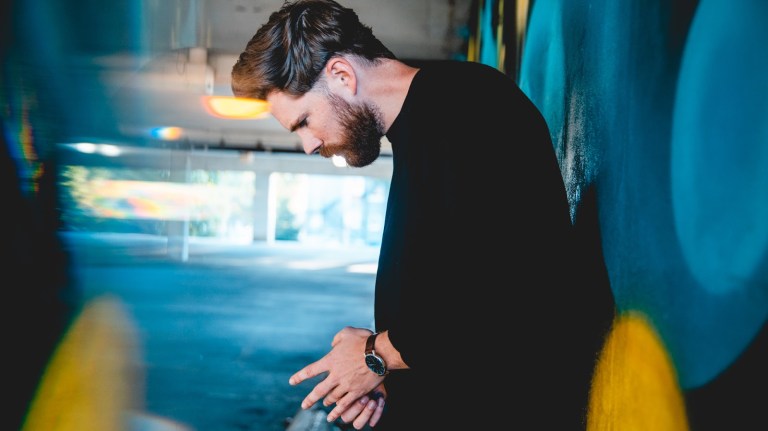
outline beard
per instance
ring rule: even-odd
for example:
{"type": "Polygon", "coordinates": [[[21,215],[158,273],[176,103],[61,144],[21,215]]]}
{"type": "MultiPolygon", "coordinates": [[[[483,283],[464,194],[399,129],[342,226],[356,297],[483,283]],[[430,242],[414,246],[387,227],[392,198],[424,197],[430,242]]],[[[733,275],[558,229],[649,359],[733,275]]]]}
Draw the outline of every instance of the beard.
{"type": "Polygon", "coordinates": [[[381,149],[381,139],[385,134],[380,112],[376,109],[366,104],[359,106],[352,105],[340,97],[329,93],[327,96],[330,104],[335,113],[342,130],[342,134],[338,143],[331,146],[322,146],[319,153],[326,158],[336,155],[343,157],[348,165],[355,167],[363,167],[372,163],[379,157],[381,149]]]}

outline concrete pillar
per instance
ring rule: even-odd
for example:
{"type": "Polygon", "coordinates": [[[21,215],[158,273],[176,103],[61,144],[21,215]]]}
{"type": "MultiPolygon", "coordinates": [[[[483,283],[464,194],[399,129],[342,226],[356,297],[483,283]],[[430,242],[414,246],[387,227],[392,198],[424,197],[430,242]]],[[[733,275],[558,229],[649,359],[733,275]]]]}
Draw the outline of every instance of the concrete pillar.
{"type": "Polygon", "coordinates": [[[252,207],[253,241],[272,241],[274,236],[273,229],[270,229],[269,205],[270,193],[269,181],[270,177],[269,173],[258,172],[255,176],[254,181],[254,188],[253,203],[252,207]]]}
{"type": "MultiPolygon", "coordinates": [[[[189,254],[189,217],[182,220],[169,220],[167,223],[167,252],[170,257],[183,261],[187,261],[189,254]]],[[[188,150],[171,150],[170,165],[170,182],[188,183],[189,179],[191,158],[188,150]]]]}

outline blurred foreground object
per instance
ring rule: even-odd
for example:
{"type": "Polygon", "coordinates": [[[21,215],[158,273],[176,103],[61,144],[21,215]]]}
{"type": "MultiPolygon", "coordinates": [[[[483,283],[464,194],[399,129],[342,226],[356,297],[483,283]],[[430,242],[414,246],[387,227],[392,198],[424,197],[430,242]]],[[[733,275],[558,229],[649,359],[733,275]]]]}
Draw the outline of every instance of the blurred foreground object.
{"type": "Polygon", "coordinates": [[[94,299],[86,305],[60,343],[45,372],[22,429],[26,431],[103,430],[128,430],[128,413],[141,408],[140,388],[135,386],[144,380],[134,358],[137,343],[132,324],[118,301],[107,297],[94,299]]]}

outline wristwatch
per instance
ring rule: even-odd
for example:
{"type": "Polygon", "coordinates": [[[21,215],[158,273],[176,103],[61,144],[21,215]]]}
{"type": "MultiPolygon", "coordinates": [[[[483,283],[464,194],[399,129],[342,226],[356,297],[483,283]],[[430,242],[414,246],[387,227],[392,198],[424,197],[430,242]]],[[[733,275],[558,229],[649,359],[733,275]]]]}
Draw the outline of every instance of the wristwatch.
{"type": "Polygon", "coordinates": [[[376,336],[379,334],[374,333],[367,338],[365,350],[365,361],[367,366],[371,371],[380,376],[386,375],[388,371],[386,365],[385,361],[379,356],[375,352],[374,347],[376,336]]]}

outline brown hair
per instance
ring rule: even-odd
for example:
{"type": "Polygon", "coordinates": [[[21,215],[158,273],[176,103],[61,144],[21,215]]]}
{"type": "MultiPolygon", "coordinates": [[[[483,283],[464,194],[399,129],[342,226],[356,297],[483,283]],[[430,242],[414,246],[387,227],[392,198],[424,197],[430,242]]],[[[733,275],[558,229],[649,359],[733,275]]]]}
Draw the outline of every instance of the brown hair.
{"type": "Polygon", "coordinates": [[[379,58],[395,59],[395,55],[374,36],[370,27],[361,23],[357,15],[352,9],[344,7],[332,0],[286,0],[280,9],[270,15],[268,22],[259,28],[239,57],[232,70],[232,89],[235,96],[263,99],[272,91],[281,91],[297,96],[306,93],[313,87],[327,61],[335,55],[350,54],[374,63],[379,58]]]}

